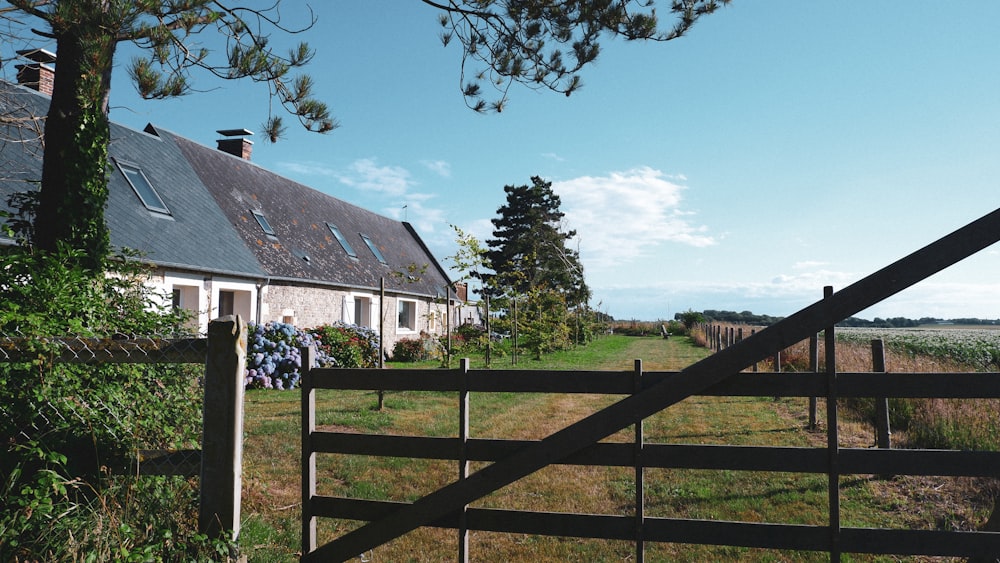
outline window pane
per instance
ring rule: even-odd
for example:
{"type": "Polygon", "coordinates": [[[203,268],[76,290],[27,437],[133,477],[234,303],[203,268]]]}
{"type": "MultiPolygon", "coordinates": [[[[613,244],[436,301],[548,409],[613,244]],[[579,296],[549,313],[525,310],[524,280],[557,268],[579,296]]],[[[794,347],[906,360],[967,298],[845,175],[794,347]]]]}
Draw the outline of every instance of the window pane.
{"type": "Polygon", "coordinates": [[[119,168],[145,207],[152,211],[166,214],[170,213],[154,188],[144,174],[138,167],[115,161],[119,168]]]}
{"type": "Polygon", "coordinates": [[[338,227],[332,224],[328,223],[327,224],[328,227],[337,240],[348,255],[355,258],[358,256],[341,232],[338,227]]]}
{"type": "Polygon", "coordinates": [[[397,301],[398,313],[398,328],[411,330],[415,330],[416,325],[415,321],[416,315],[416,302],[401,300],[397,301]]]}
{"type": "Polygon", "coordinates": [[[387,261],[374,243],[367,235],[361,234],[361,236],[364,241],[375,257],[383,264],[387,264],[387,261]]]}
{"type": "Polygon", "coordinates": [[[262,229],[266,234],[272,236],[276,236],[275,232],[262,212],[254,210],[252,212],[255,218],[262,229]]]}

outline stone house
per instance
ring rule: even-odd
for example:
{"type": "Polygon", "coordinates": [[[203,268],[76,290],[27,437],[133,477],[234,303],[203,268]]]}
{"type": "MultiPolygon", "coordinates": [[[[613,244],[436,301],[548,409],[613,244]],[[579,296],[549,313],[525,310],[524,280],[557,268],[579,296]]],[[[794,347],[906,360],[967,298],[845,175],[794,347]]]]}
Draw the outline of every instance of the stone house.
{"type": "MultiPolygon", "coordinates": [[[[113,246],[135,249],[154,268],[148,283],[162,292],[173,305],[193,312],[192,327],[205,332],[209,319],[236,313],[253,322],[282,321],[305,327],[340,321],[369,327],[381,333],[387,351],[399,338],[416,337],[423,331],[438,336],[460,321],[461,309],[450,278],[410,224],[379,215],[266,170],[249,160],[252,145],[245,130],[222,130],[218,148],[207,147],[152,124],[139,131],[112,122],[109,155],[109,199],[105,215],[113,246]]],[[[39,134],[0,124],[0,207],[5,208],[8,195],[35,189],[42,170],[39,134]]],[[[34,88],[43,83],[33,71],[18,74],[35,79],[33,84],[20,85],[0,81],[0,110],[4,115],[45,116],[49,97],[34,88]]],[[[44,61],[24,66],[44,72],[53,61],[32,51],[27,59],[44,61]]]]}

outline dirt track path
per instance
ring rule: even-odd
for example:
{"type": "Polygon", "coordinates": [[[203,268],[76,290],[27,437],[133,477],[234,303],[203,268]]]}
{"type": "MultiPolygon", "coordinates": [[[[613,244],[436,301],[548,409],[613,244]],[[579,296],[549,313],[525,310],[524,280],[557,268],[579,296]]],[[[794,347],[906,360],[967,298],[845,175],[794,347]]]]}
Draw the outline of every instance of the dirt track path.
{"type": "Polygon", "coordinates": [[[631,368],[631,362],[624,363],[624,359],[642,359],[644,371],[678,371],[709,355],[710,351],[704,348],[692,346],[689,339],[685,337],[672,337],[666,340],[659,338],[633,338],[625,354],[616,358],[608,358],[604,364],[596,366],[592,369],[621,369],[624,364],[626,369],[631,368]]]}

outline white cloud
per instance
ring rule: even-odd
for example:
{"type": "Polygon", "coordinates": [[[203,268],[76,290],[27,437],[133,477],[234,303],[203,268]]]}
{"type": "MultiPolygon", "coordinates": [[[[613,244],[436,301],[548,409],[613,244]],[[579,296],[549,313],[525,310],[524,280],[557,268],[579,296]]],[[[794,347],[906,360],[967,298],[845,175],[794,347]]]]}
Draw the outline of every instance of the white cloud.
{"type": "Polygon", "coordinates": [[[379,166],[374,158],[358,159],[350,165],[349,172],[341,174],[339,178],[341,183],[358,189],[399,196],[407,193],[414,184],[409,171],[404,168],[396,166],[379,166]]]}
{"type": "Polygon", "coordinates": [[[569,229],[575,229],[578,233],[582,261],[588,270],[617,267],[648,255],[658,246],[670,242],[697,247],[704,247],[716,244],[717,238],[709,234],[707,228],[693,223],[691,213],[680,208],[684,186],[672,182],[663,172],[647,167],[640,167],[623,172],[615,172],[603,177],[586,176],[553,183],[553,190],[561,197],[561,209],[565,213],[569,229]]]}
{"type": "Polygon", "coordinates": [[[431,236],[441,228],[448,225],[443,210],[426,206],[422,203],[431,197],[424,194],[414,194],[407,197],[407,203],[403,206],[387,208],[382,211],[385,215],[398,220],[404,220],[412,224],[421,236],[431,236]]]}
{"type": "Polygon", "coordinates": [[[451,168],[450,163],[440,160],[424,160],[420,163],[429,170],[442,177],[447,178],[451,177],[451,168]]]}
{"type": "Polygon", "coordinates": [[[276,168],[289,172],[293,175],[310,176],[339,177],[340,173],[336,170],[331,168],[325,164],[312,162],[287,161],[278,163],[276,168]]]}
{"type": "MultiPolygon", "coordinates": [[[[399,166],[381,166],[375,158],[367,158],[354,161],[345,170],[332,168],[322,163],[308,162],[282,162],[279,167],[294,175],[320,177],[334,180],[350,187],[366,192],[377,201],[374,205],[381,208],[380,213],[391,218],[409,221],[422,236],[436,237],[442,226],[447,224],[443,210],[428,206],[427,202],[438,196],[432,194],[412,191],[418,184],[407,169],[399,166]]],[[[443,176],[450,174],[450,165],[442,161],[427,162],[421,163],[429,169],[443,176]]]]}

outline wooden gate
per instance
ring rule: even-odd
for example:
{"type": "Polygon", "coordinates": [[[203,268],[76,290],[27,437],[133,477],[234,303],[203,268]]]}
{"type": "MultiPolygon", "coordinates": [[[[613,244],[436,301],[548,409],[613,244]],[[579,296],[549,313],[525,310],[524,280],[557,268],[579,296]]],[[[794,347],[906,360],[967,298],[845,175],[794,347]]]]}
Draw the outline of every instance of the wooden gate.
{"type": "MultiPolygon", "coordinates": [[[[467,530],[478,530],[635,540],[637,560],[642,560],[643,542],[654,541],[825,551],[837,562],[841,553],[919,554],[975,557],[1000,553],[1000,533],[844,528],[840,522],[839,476],[847,474],[906,474],[1000,476],[1000,454],[993,452],[846,449],[838,447],[836,402],[838,397],[1000,397],[1000,379],[994,374],[844,374],[836,373],[834,325],[1000,240],[999,209],[836,293],[827,287],[823,299],[748,338],[678,372],[643,373],[639,364],[634,372],[556,372],[543,377],[538,372],[470,371],[465,363],[460,370],[309,370],[302,377],[302,439],[303,561],[338,561],[350,559],[421,526],[444,526],[459,529],[459,560],[467,559],[467,530]],[[647,518],[642,514],[642,470],[650,466],[822,473],[828,475],[829,519],[826,526],[647,518]],[[704,394],[827,397],[827,448],[782,448],[643,444],[640,421],[691,396],[704,394]],[[315,389],[445,390],[458,392],[462,430],[456,439],[358,435],[319,431],[315,427],[315,389]],[[546,466],[563,463],[635,466],[637,479],[635,517],[527,512],[469,508],[469,504],[546,466]],[[320,453],[344,453],[454,459],[460,464],[460,479],[411,503],[366,501],[316,495],[316,456],[320,453]],[[626,398],[539,441],[473,440],[467,434],[469,391],[572,392],[626,394],[626,398]],[[740,371],[820,332],[824,333],[827,371],[821,374],[745,374],[740,371]],[[351,518],[369,523],[322,546],[316,545],[316,518],[351,518]],[[603,439],[633,424],[636,428],[636,444],[598,443],[603,439]],[[495,462],[472,474],[466,472],[469,460],[495,462]]],[[[307,352],[303,365],[311,365],[311,353],[307,352]]]]}

